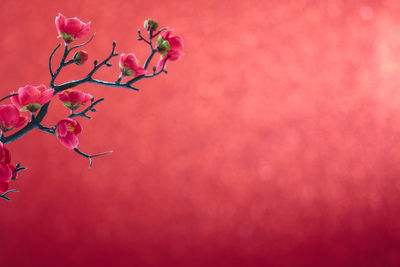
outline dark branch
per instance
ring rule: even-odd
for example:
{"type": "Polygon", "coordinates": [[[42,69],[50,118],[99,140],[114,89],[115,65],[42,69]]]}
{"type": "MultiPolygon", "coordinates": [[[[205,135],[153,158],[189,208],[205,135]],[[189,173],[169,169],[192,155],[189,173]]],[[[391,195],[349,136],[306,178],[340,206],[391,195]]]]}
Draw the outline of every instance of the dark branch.
{"type": "Polygon", "coordinates": [[[154,55],[157,51],[153,46],[152,42],[153,38],[155,35],[153,36],[151,32],[149,32],[149,41],[146,40],[141,34],[140,28],[138,31],[138,40],[142,40],[146,42],[150,47],[151,51],[150,54],[146,60],[144,66],[142,67],[146,70],[150,62],[154,55]]]}
{"type": "Polygon", "coordinates": [[[94,73],[101,67],[107,63],[112,57],[117,56],[118,56],[118,53],[115,53],[116,42],[114,41],[112,45],[112,50],[109,56],[99,64],[96,64],[92,71],[86,76],[90,78],[91,78],[94,73]]]}
{"type": "Polygon", "coordinates": [[[47,127],[40,124],[39,123],[37,128],[42,131],[50,134],[55,136],[56,135],[55,132],[55,127],[47,127]]]}
{"type": "Polygon", "coordinates": [[[164,62],[161,69],[157,73],[153,68],[153,74],[149,75],[144,75],[136,77],[125,83],[130,85],[144,78],[151,78],[156,76],[164,72],[165,73],[167,74],[168,73],[165,69],[166,64],[169,59],[169,57],[167,57],[167,58],[164,62]]]}
{"type": "Polygon", "coordinates": [[[138,36],[139,36],[137,40],[141,41],[142,40],[146,42],[147,44],[151,45],[151,38],[150,36],[150,41],[149,41],[141,35],[141,32],[139,28],[138,30],[138,36]]]}
{"type": "Polygon", "coordinates": [[[154,38],[155,37],[163,31],[168,29],[168,27],[163,27],[165,28],[161,28],[158,32],[151,36],[154,38]]]}
{"type": "Polygon", "coordinates": [[[16,168],[13,172],[12,174],[12,178],[10,179],[15,180],[16,178],[16,174],[19,172],[23,171],[27,169],[26,167],[19,167],[19,164],[17,164],[16,168]]]}
{"type": "Polygon", "coordinates": [[[15,96],[19,94],[17,93],[13,93],[15,94],[11,94],[2,98],[1,100],[0,98],[0,102],[4,101],[4,100],[13,96],[15,96]]]}
{"type": "Polygon", "coordinates": [[[74,49],[81,47],[89,43],[94,37],[96,33],[94,33],[87,42],[81,43],[83,44],[76,45],[70,48],[69,51],[69,52],[73,50],[74,49]]]}
{"type": "Polygon", "coordinates": [[[61,45],[61,44],[60,42],[52,52],[50,55],[49,60],[49,71],[52,78],[54,75],[52,70],[52,66],[51,61],[52,63],[52,58],[54,54],[61,45]]]}
{"type": "Polygon", "coordinates": [[[89,159],[89,168],[91,168],[92,164],[92,158],[100,156],[111,153],[114,151],[109,151],[93,155],[89,155],[83,152],[76,148],[72,149],[79,154],[89,159]]]}
{"type": "Polygon", "coordinates": [[[52,76],[51,78],[50,87],[54,88],[54,83],[56,78],[60,72],[62,68],[63,66],[64,68],[65,61],[69,53],[68,46],[68,44],[65,44],[65,46],[63,56],[56,71],[52,76]]]}
{"type": "Polygon", "coordinates": [[[37,128],[37,126],[36,122],[37,118],[36,119],[30,122],[24,127],[18,131],[13,134],[9,136],[2,136],[1,141],[4,144],[6,144],[14,141],[20,138],[30,131],[35,128],[37,128]]]}
{"type": "Polygon", "coordinates": [[[10,190],[9,190],[1,195],[0,194],[0,198],[2,198],[8,201],[11,201],[11,199],[5,196],[8,194],[14,192],[20,192],[14,189],[10,190]]]}
{"type": "Polygon", "coordinates": [[[111,87],[120,87],[130,89],[135,91],[139,91],[139,89],[130,85],[131,84],[125,83],[119,83],[113,82],[115,83],[102,81],[98,80],[92,79],[88,82],[93,83],[99,84],[101,85],[111,87]]]}
{"type": "Polygon", "coordinates": [[[70,118],[78,117],[79,116],[84,117],[90,119],[92,118],[86,114],[86,113],[90,111],[92,112],[96,112],[96,110],[94,108],[96,105],[105,100],[103,99],[105,98],[101,98],[96,101],[92,102],[91,105],[82,111],[78,113],[74,113],[68,116],[70,118]]]}

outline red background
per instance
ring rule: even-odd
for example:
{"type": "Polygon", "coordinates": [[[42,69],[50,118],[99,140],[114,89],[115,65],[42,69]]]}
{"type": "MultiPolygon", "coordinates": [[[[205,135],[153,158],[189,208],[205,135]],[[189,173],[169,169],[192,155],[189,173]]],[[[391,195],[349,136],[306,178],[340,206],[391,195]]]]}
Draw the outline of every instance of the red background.
{"type": "MultiPolygon", "coordinates": [[[[13,201],[0,201],[0,266],[351,266],[400,266],[400,75],[400,5],[397,0],[375,1],[324,0],[268,1],[105,1],[8,1],[2,1],[0,12],[1,94],[5,95],[27,84],[49,84],[48,55],[59,42],[53,20],[58,13],[92,22],[91,32],[97,36],[86,48],[91,60],[104,58],[110,52],[112,40],[117,40],[117,52],[134,52],[143,63],[149,51],[143,43],[136,41],[136,31],[147,17],[156,17],[163,26],[172,26],[186,42],[182,61],[168,65],[169,74],[137,83],[140,93],[118,88],[106,88],[88,84],[80,87],[98,98],[106,97],[91,121],[80,119],[84,127],[79,148],[90,154],[112,149],[115,153],[95,159],[93,168],[88,170],[88,160],[63,147],[53,136],[35,131],[8,146],[15,161],[29,167],[12,186],[21,192],[10,195],[13,201]]],[[[90,62],[83,67],[70,66],[61,74],[59,82],[83,77],[91,67],[90,62]]],[[[68,112],[55,100],[45,124],[53,125],[68,112]]],[[[117,59],[113,59],[114,66],[98,73],[97,78],[114,81],[118,74],[117,59]]]]}

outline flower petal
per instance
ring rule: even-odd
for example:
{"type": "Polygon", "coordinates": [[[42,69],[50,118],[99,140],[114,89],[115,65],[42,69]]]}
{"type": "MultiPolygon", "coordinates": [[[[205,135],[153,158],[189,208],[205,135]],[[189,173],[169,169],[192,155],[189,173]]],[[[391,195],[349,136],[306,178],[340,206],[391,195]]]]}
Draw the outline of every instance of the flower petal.
{"type": "Polygon", "coordinates": [[[56,27],[59,33],[60,32],[64,32],[65,17],[60,13],[59,13],[55,20],[56,27]]]}
{"type": "Polygon", "coordinates": [[[62,92],[58,93],[59,100],[63,102],[70,102],[70,99],[68,94],[64,91],[65,92],[62,92]]]}
{"type": "Polygon", "coordinates": [[[67,124],[62,122],[61,120],[57,125],[57,127],[56,131],[57,135],[59,138],[62,137],[66,136],[67,132],[68,132],[67,128],[67,124]]]}
{"type": "Polygon", "coordinates": [[[23,107],[24,106],[30,103],[36,103],[40,95],[40,93],[35,87],[30,85],[26,85],[25,87],[18,88],[20,89],[18,91],[19,101],[23,107]]]}
{"type": "Polygon", "coordinates": [[[85,99],[85,94],[82,92],[78,90],[71,90],[73,91],[69,92],[68,96],[69,96],[71,104],[72,103],[82,103],[85,99]]]}
{"type": "Polygon", "coordinates": [[[54,92],[54,89],[47,89],[43,91],[42,91],[41,95],[38,100],[38,103],[41,105],[43,105],[50,101],[53,96],[54,92]]]}
{"type": "Polygon", "coordinates": [[[170,49],[173,50],[182,50],[184,45],[183,44],[183,39],[181,37],[177,36],[174,36],[170,38],[169,37],[168,41],[170,45],[170,49]]]}
{"type": "Polygon", "coordinates": [[[91,22],[89,22],[85,24],[84,25],[81,31],[75,34],[75,38],[79,38],[87,34],[90,30],[90,28],[91,22]]]}
{"type": "Polygon", "coordinates": [[[59,137],[60,142],[66,147],[70,149],[72,149],[78,146],[79,142],[79,141],[76,135],[70,132],[69,131],[65,137],[59,137]]]}
{"type": "Polygon", "coordinates": [[[27,121],[27,117],[21,116],[16,123],[15,128],[19,128],[20,127],[27,121]]]}

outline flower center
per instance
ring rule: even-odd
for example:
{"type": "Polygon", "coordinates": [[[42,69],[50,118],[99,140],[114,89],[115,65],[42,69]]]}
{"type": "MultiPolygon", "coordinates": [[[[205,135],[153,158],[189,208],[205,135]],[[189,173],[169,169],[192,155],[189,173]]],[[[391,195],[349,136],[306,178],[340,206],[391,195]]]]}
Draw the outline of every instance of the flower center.
{"type": "Polygon", "coordinates": [[[66,126],[68,131],[70,132],[74,132],[75,128],[75,127],[71,125],[68,125],[66,126]]]}

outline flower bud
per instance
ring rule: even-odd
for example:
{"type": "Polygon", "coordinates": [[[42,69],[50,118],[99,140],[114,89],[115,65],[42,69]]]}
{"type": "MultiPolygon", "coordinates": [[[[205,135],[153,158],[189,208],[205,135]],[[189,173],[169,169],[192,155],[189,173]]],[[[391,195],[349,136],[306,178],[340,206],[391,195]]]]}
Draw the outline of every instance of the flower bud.
{"type": "Polygon", "coordinates": [[[155,20],[150,18],[144,21],[144,28],[148,31],[152,32],[157,30],[158,26],[158,22],[155,20]]]}
{"type": "Polygon", "coordinates": [[[88,53],[85,51],[79,51],[75,53],[73,58],[75,62],[73,62],[77,65],[83,65],[88,59],[88,53]]]}

